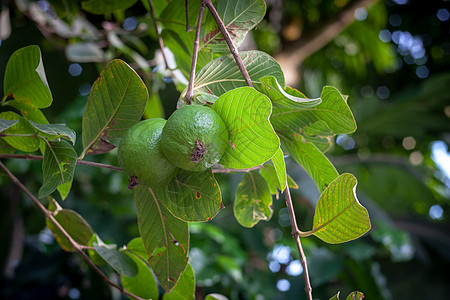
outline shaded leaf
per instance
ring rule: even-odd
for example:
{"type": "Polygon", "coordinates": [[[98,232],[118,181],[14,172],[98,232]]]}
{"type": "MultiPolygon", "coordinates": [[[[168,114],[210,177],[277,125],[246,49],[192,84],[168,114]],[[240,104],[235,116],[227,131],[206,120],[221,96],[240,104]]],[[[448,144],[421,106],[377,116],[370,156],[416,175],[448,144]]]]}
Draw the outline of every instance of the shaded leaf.
{"type": "MultiPolygon", "coordinates": [[[[84,218],[76,212],[72,210],[68,209],[62,209],[60,208],[56,210],[56,214],[53,215],[58,222],[65,230],[78,244],[87,246],[93,234],[92,230],[90,226],[84,218]]],[[[76,251],[67,239],[57,227],[47,217],[46,224],[55,237],[59,245],[66,251],[76,251]]]]}
{"type": "Polygon", "coordinates": [[[203,222],[211,220],[218,213],[222,206],[222,201],[219,187],[212,173],[211,169],[201,172],[196,172],[180,171],[177,175],[167,186],[155,189],[156,194],[158,195],[161,201],[174,216],[186,222],[203,222]]]}
{"type": "Polygon", "coordinates": [[[117,59],[111,62],[101,73],[99,78],[94,83],[87,102],[82,124],[82,140],[84,149],[81,158],[86,154],[95,153],[103,153],[111,150],[111,147],[104,147],[108,142],[109,138],[118,138],[122,137],[126,130],[139,121],[143,113],[148,97],[147,88],[135,71],[124,62],[117,59]]]}
{"type": "Polygon", "coordinates": [[[0,154],[11,154],[15,152],[15,148],[14,148],[7,143],[2,139],[0,137],[0,154]]]}
{"type": "MultiPolygon", "coordinates": [[[[87,250],[87,251],[90,258],[97,266],[103,266],[107,264],[105,260],[94,250],[90,249],[87,250]]],[[[94,247],[93,244],[95,243],[100,244],[104,243],[103,242],[100,238],[95,232],[90,238],[88,246],[93,247],[94,247]]]]}
{"type": "Polygon", "coordinates": [[[99,243],[94,242],[93,245],[96,251],[116,272],[122,276],[126,276],[131,277],[138,275],[138,267],[134,261],[126,254],[120,251],[116,250],[116,245],[107,245],[99,241],[99,243]]]}
{"type": "MultiPolygon", "coordinates": [[[[218,58],[205,65],[198,73],[194,82],[194,94],[213,94],[218,96],[230,90],[240,87],[246,86],[245,81],[232,55],[227,55],[218,58]]],[[[284,76],[280,66],[270,55],[260,51],[241,51],[240,55],[252,81],[256,87],[261,84],[259,80],[266,76],[274,76],[281,85],[284,85],[284,76]]]]}
{"type": "Polygon", "coordinates": [[[70,182],[66,182],[61,184],[57,187],[57,191],[58,191],[60,195],[62,200],[65,200],[69,193],[72,185],[72,184],[71,180],[70,182]]]}
{"type": "Polygon", "coordinates": [[[40,136],[44,137],[48,140],[56,140],[60,138],[65,138],[71,141],[73,145],[75,145],[76,135],[76,134],[73,130],[69,128],[64,124],[38,124],[30,120],[30,124],[39,131],[40,136]]]}
{"type": "Polygon", "coordinates": [[[152,189],[144,186],[139,185],[134,189],[137,212],[139,229],[145,249],[149,258],[148,262],[158,279],[162,287],[168,292],[175,286],[178,281],[181,274],[185,269],[188,263],[189,237],[188,224],[174,217],[165,207],[160,201],[152,189]]]}
{"type": "Polygon", "coordinates": [[[332,182],[323,192],[320,197],[316,206],[313,229],[311,233],[315,235],[324,241],[331,244],[341,243],[355,239],[366,233],[371,227],[368,212],[359,202],[356,196],[356,190],[357,180],[352,174],[344,173],[332,182]]]}
{"type": "Polygon", "coordinates": [[[243,87],[228,92],[219,97],[214,104],[212,108],[217,112],[224,122],[229,133],[229,143],[224,154],[219,163],[230,168],[251,168],[262,164],[273,157],[279,148],[280,142],[269,121],[272,106],[270,100],[263,94],[250,87],[243,87]]]}
{"type": "MultiPolygon", "coordinates": [[[[242,44],[248,32],[256,26],[261,21],[265,14],[266,8],[265,2],[262,0],[229,0],[227,1],[218,1],[215,3],[215,7],[225,26],[234,44],[238,47],[242,44]]],[[[229,50],[224,38],[211,14],[207,14],[205,25],[202,25],[201,37],[201,41],[199,46],[199,50],[216,52],[228,52],[229,50]]]]}
{"type": "Polygon", "coordinates": [[[7,105],[11,106],[19,110],[23,117],[30,121],[32,121],[39,124],[47,124],[49,123],[44,115],[41,111],[41,110],[33,106],[32,106],[28,103],[20,102],[15,100],[11,100],[7,102],[7,105]]]}
{"type": "Polygon", "coordinates": [[[340,292],[336,292],[338,293],[328,300],[339,300],[339,298],[340,292]]]}
{"type": "Polygon", "coordinates": [[[125,254],[129,256],[134,262],[137,265],[138,271],[137,275],[133,277],[121,276],[122,286],[128,291],[142,298],[147,299],[158,299],[159,294],[157,284],[153,274],[147,263],[134,254],[130,252],[126,251],[125,254]]]}
{"type": "Polygon", "coordinates": [[[52,96],[48,86],[43,65],[41,54],[39,47],[35,45],[31,45],[17,50],[12,54],[6,67],[4,81],[4,92],[7,96],[16,100],[16,101],[23,102],[37,108],[44,108],[50,106],[52,102],[52,96]]]}
{"type": "Polygon", "coordinates": [[[130,7],[135,4],[138,0],[88,0],[82,2],[82,8],[87,11],[94,14],[110,14],[116,11],[121,11],[126,9],[130,7]]]}
{"type": "Polygon", "coordinates": [[[19,120],[12,120],[0,119],[0,132],[4,131],[5,130],[19,122],[19,120]]]}
{"type": "Polygon", "coordinates": [[[287,182],[289,187],[297,189],[298,187],[294,180],[287,173],[286,176],[284,188],[281,187],[279,178],[278,178],[276,169],[275,169],[274,165],[268,164],[264,164],[260,170],[261,177],[262,175],[268,184],[271,194],[276,195],[278,200],[278,192],[277,190],[283,191],[286,187],[286,180],[287,182]]]}
{"type": "Polygon", "coordinates": [[[148,260],[148,256],[144,247],[144,245],[141,237],[137,238],[135,238],[130,241],[127,245],[127,251],[131,251],[134,254],[138,256],[143,260],[147,261],[148,260]]]}
{"type": "Polygon", "coordinates": [[[181,276],[179,281],[172,291],[163,295],[163,300],[195,300],[195,279],[194,272],[190,264],[188,264],[185,270],[181,276]]]}
{"type": "Polygon", "coordinates": [[[295,138],[290,139],[279,133],[282,143],[282,147],[298,164],[302,166],[313,180],[321,193],[339,174],[335,168],[327,158],[316,146],[311,143],[305,142],[301,140],[295,140],[295,138]]]}
{"type": "Polygon", "coordinates": [[[59,142],[49,142],[47,143],[42,166],[43,174],[43,184],[38,193],[39,198],[45,197],[55,191],[60,184],[72,182],[77,159],[77,155],[73,147],[66,141],[63,140],[59,142]]]}
{"type": "Polygon", "coordinates": [[[36,131],[26,119],[11,111],[8,111],[0,113],[0,119],[9,121],[13,121],[18,120],[18,122],[7,129],[3,131],[0,135],[4,141],[14,148],[26,152],[33,152],[38,149],[40,144],[39,139],[36,135],[36,131]],[[29,135],[27,136],[2,136],[1,134],[8,135],[29,135]]]}
{"type": "Polygon", "coordinates": [[[272,208],[272,197],[267,183],[263,177],[256,171],[252,171],[250,172],[246,172],[241,182],[237,187],[235,200],[233,209],[235,217],[240,224],[245,227],[252,227],[257,224],[260,220],[264,220],[268,221],[271,217],[273,211],[272,208]]]}

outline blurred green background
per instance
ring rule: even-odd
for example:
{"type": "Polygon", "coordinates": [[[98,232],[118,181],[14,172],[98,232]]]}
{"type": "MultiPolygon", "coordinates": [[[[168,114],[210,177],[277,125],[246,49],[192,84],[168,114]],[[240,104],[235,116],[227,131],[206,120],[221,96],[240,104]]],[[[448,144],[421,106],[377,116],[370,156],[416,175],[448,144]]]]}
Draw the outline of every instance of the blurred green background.
{"type": "MultiPolygon", "coordinates": [[[[368,234],[355,241],[339,245],[328,245],[313,237],[302,239],[310,270],[314,299],[328,299],[340,291],[343,298],[353,290],[363,291],[367,299],[450,299],[450,229],[449,225],[450,195],[450,94],[447,89],[450,85],[449,1],[395,0],[374,1],[348,0],[267,0],[267,16],[249,36],[242,48],[262,50],[274,56],[284,69],[287,83],[297,88],[309,97],[319,97],[323,85],[333,85],[346,94],[359,128],[352,136],[342,135],[336,137],[336,143],[326,154],[341,172],[352,172],[358,179],[357,191],[360,202],[368,209],[373,227],[368,234]]],[[[0,1],[0,83],[10,55],[19,48],[33,44],[40,45],[46,74],[55,102],[43,112],[51,123],[65,123],[81,137],[81,120],[90,87],[109,59],[120,57],[137,69],[152,93],[146,116],[170,115],[175,108],[182,82],[173,80],[158,66],[161,60],[151,19],[141,2],[126,10],[105,17],[86,13],[75,0],[0,1]]],[[[305,299],[303,273],[294,241],[291,236],[289,218],[283,196],[274,201],[274,213],[270,222],[261,222],[252,229],[243,228],[235,221],[232,210],[235,189],[242,175],[218,174],[225,208],[211,223],[191,224],[190,262],[196,274],[198,299],[211,292],[221,293],[232,299],[305,299]]],[[[0,271],[0,299],[120,299],[124,297],[104,283],[76,254],[63,252],[45,225],[44,217],[4,174],[0,172],[0,271]]],[[[127,178],[119,172],[80,165],[76,169],[72,191],[62,205],[80,213],[104,241],[122,245],[139,235],[133,198],[127,187],[127,178]]],[[[288,171],[300,187],[292,192],[299,228],[305,231],[311,229],[315,203],[320,195],[313,182],[301,168],[288,158],[288,171]]],[[[31,191],[36,192],[42,181],[41,161],[2,160],[31,191]]],[[[116,152],[86,158],[117,166],[116,152]]],[[[156,12],[167,1],[154,1],[156,12]]]]}

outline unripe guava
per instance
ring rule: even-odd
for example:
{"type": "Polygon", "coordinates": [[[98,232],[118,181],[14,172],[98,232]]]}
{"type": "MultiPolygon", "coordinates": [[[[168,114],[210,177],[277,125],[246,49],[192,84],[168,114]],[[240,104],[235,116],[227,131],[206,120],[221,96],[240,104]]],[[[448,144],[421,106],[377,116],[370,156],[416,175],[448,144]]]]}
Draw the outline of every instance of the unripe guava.
{"type": "Polygon", "coordinates": [[[144,184],[151,187],[155,187],[166,184],[176,175],[179,169],[167,160],[161,150],[160,144],[161,138],[161,132],[167,121],[161,118],[155,118],[142,121],[129,128],[121,140],[118,147],[118,161],[123,170],[130,178],[130,183],[129,188],[131,189],[137,184],[144,184]]]}
{"type": "Polygon", "coordinates": [[[178,167],[188,171],[203,171],[219,162],[225,151],[228,140],[228,132],[224,123],[218,114],[212,109],[206,106],[194,105],[188,105],[182,107],[176,111],[169,117],[161,135],[161,147],[168,160],[178,167]]]}

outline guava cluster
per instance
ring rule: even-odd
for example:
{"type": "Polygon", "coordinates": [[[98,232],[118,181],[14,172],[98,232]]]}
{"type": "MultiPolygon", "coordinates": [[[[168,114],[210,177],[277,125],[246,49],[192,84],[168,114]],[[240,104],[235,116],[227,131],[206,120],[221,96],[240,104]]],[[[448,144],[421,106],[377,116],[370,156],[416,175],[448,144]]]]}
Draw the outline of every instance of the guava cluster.
{"type": "Polygon", "coordinates": [[[129,188],[133,189],[135,185],[142,184],[152,187],[157,187],[169,183],[181,169],[188,171],[201,172],[211,167],[221,159],[228,143],[228,132],[226,126],[220,116],[212,109],[206,106],[196,105],[186,105],[175,111],[167,120],[160,118],[148,119],[137,123],[128,130],[121,140],[118,147],[118,161],[123,170],[130,178],[129,188]]]}

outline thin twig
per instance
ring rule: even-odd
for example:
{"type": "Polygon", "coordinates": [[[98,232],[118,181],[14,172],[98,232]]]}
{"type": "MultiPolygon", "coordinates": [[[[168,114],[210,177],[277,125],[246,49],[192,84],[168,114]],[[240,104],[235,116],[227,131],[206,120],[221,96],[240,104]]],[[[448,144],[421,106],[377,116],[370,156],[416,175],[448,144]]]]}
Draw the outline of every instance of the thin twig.
{"type": "Polygon", "coordinates": [[[190,29],[189,20],[189,5],[188,0],[185,0],[185,5],[186,21],[186,31],[187,33],[190,29]]]}
{"type": "Polygon", "coordinates": [[[205,8],[205,2],[206,1],[202,0],[201,3],[198,19],[194,44],[192,61],[191,66],[189,82],[187,90],[185,97],[185,102],[186,100],[187,104],[191,104],[193,97],[193,85],[195,78],[195,73],[198,55],[201,26],[205,8]]]}
{"type": "Polygon", "coordinates": [[[158,36],[158,41],[161,51],[165,65],[167,69],[170,69],[167,58],[165,54],[165,48],[164,43],[162,39],[160,29],[157,23],[154,9],[153,4],[151,0],[148,0],[150,11],[150,13],[152,17],[153,24],[155,28],[156,32],[158,36]]]}
{"type": "Polygon", "coordinates": [[[129,292],[109,279],[95,264],[87,255],[83,250],[80,244],[79,244],[71,237],[60,223],[56,220],[51,211],[47,210],[41,202],[14,176],[4,164],[0,160],[0,166],[12,181],[15,184],[23,191],[51,222],[57,227],[72,246],[82,257],[88,264],[105,282],[114,287],[120,291],[124,294],[135,299],[140,300],[144,300],[144,299],[129,292]]]}
{"type": "MultiPolygon", "coordinates": [[[[43,160],[43,156],[34,155],[28,154],[0,154],[0,158],[20,159],[31,160],[43,160]]],[[[115,166],[99,163],[87,161],[79,160],[77,160],[76,164],[79,165],[86,165],[103,168],[110,169],[118,171],[122,171],[122,168],[115,166]]]]}
{"type": "Polygon", "coordinates": [[[234,169],[230,168],[222,169],[212,169],[212,172],[215,173],[224,173],[241,172],[248,172],[250,171],[259,169],[263,167],[264,166],[260,165],[255,167],[244,169],[234,169]]]}
{"type": "Polygon", "coordinates": [[[299,254],[299,257],[303,268],[305,285],[305,291],[307,295],[307,300],[312,300],[312,288],[310,282],[309,275],[306,258],[300,241],[299,232],[298,226],[296,220],[290,191],[288,186],[286,182],[286,188],[284,191],[287,206],[290,218],[291,227],[293,236],[296,242],[299,254]]]}
{"type": "Polygon", "coordinates": [[[206,5],[211,13],[219,28],[236,62],[248,86],[253,87],[251,79],[248,73],[240,56],[237,48],[234,44],[229,33],[228,32],[223,22],[211,1],[212,0],[205,0],[206,5]]]}

